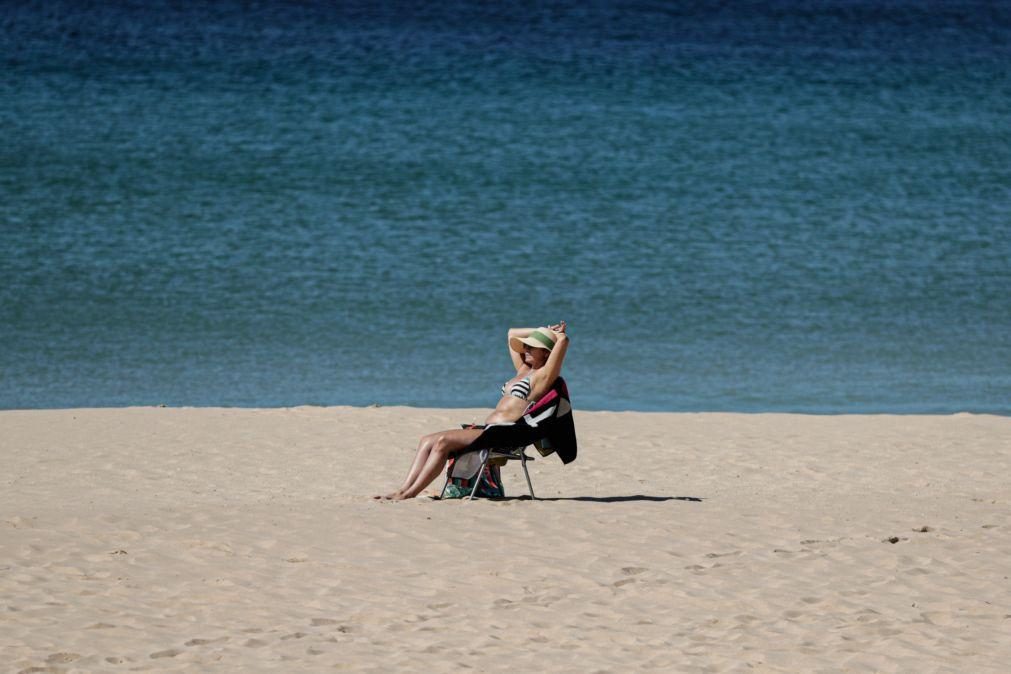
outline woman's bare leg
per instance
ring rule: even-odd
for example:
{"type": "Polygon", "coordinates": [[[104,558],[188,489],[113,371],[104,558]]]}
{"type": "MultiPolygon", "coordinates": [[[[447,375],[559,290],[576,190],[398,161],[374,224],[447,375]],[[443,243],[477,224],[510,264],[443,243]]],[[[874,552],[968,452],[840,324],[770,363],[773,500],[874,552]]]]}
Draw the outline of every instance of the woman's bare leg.
{"type": "Polygon", "coordinates": [[[424,489],[441,473],[450,454],[464,448],[470,444],[482,433],[484,429],[464,429],[448,431],[440,434],[430,448],[425,463],[410,485],[393,495],[393,500],[399,500],[416,497],[424,489]]]}
{"type": "Polygon", "coordinates": [[[432,448],[443,434],[448,431],[443,432],[437,432],[423,436],[419,441],[414,459],[406,477],[402,485],[396,490],[385,495],[377,495],[372,498],[377,499],[392,499],[408,489],[418,476],[427,462],[432,448]]]}
{"type": "Polygon", "coordinates": [[[438,432],[424,436],[420,439],[412,465],[402,485],[396,490],[383,496],[374,496],[375,499],[392,499],[407,489],[413,482],[421,471],[427,461],[430,450],[442,433],[438,432]]]}
{"type": "Polygon", "coordinates": [[[428,456],[431,449],[442,433],[434,433],[421,437],[413,463],[404,482],[397,491],[400,492],[406,490],[415,480],[427,461],[428,456]]]}

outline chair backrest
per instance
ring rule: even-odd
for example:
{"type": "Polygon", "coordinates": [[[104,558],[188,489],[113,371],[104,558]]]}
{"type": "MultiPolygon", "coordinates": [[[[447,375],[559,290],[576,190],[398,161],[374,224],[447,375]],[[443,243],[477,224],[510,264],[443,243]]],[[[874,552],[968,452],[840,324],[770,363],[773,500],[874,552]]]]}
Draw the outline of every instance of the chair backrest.
{"type": "Polygon", "coordinates": [[[563,416],[571,412],[571,407],[567,385],[564,379],[559,376],[547,393],[538,400],[530,404],[524,414],[524,418],[528,420],[558,416],[563,416]]]}
{"type": "Polygon", "coordinates": [[[568,386],[565,385],[565,380],[560,377],[558,377],[545,394],[538,399],[527,405],[527,409],[523,414],[536,414],[559,398],[560,397],[568,398],[568,386]]]}

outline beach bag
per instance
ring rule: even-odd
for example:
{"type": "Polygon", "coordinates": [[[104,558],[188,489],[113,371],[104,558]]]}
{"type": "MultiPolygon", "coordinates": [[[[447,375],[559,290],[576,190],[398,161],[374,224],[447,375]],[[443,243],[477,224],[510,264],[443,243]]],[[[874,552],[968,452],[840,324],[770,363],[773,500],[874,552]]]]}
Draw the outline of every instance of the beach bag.
{"type": "MultiPolygon", "coordinates": [[[[480,452],[475,452],[450,458],[447,465],[447,486],[441,498],[445,499],[465,498],[470,495],[473,487],[474,475],[480,463],[480,452]],[[459,477],[459,475],[468,475],[472,477],[459,477]]],[[[504,497],[504,493],[499,466],[487,464],[477,478],[478,484],[473,496],[484,498],[499,498],[504,497]]]]}

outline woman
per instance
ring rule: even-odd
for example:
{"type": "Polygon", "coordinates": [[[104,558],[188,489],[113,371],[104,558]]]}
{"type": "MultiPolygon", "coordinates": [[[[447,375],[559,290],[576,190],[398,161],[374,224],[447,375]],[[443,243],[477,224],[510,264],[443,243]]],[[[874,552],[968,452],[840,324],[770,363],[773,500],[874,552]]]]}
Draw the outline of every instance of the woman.
{"type": "MultiPolygon", "coordinates": [[[[528,406],[550,390],[559,375],[568,345],[566,322],[548,327],[536,328],[513,328],[507,333],[510,355],[517,374],[501,388],[502,395],[495,409],[485,420],[485,425],[515,422],[522,417],[528,406]]],[[[413,464],[402,486],[391,494],[373,497],[379,499],[402,500],[415,497],[441,474],[450,455],[469,446],[482,434],[482,428],[441,431],[421,437],[413,464]]]]}

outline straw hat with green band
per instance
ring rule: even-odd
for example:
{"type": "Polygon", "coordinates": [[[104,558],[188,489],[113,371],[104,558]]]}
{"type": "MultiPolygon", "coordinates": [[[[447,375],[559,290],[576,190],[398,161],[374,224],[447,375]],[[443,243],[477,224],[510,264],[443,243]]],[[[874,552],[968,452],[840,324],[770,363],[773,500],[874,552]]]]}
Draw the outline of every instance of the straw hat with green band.
{"type": "Polygon", "coordinates": [[[521,353],[523,352],[523,345],[528,345],[535,348],[542,348],[551,351],[555,344],[556,339],[552,331],[547,328],[535,328],[526,338],[520,338],[514,337],[509,340],[510,348],[514,351],[521,353]]]}

